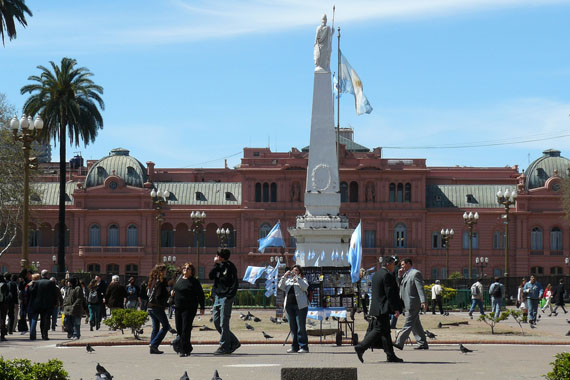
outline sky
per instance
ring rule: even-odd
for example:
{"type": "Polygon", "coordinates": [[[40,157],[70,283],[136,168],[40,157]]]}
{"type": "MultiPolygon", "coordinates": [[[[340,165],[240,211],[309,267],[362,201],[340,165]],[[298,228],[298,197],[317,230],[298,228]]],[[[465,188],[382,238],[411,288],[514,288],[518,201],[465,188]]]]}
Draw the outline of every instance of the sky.
{"type": "MultiPolygon", "coordinates": [[[[341,27],[341,50],[362,80],[364,91],[374,111],[357,117],[352,96],[344,93],[340,101],[340,126],[353,128],[355,141],[371,149],[381,147],[384,158],[426,158],[428,166],[526,167],[546,149],[557,149],[570,158],[570,0],[351,0],[347,1],[253,0],[166,0],[162,1],[130,0],[113,1],[27,0],[34,17],[27,17],[28,27],[17,26],[17,38],[0,47],[0,90],[19,113],[28,95],[20,95],[20,89],[30,82],[27,77],[41,73],[37,67],[69,56],[94,74],[93,80],[104,88],[104,127],[93,144],[67,147],[67,161],[78,151],[86,159],[99,159],[120,146],[142,162],[153,161],[157,167],[223,167],[225,158],[231,168],[239,163],[244,147],[270,147],[272,151],[284,152],[309,145],[314,68],[313,49],[315,30],[324,12],[332,22],[332,8],[335,4],[334,28],[341,27]]],[[[59,161],[58,147],[52,150],[52,161],[59,161]]],[[[331,70],[336,71],[336,53],[332,53],[331,70]]],[[[333,51],[337,48],[335,33],[333,51]]]]}

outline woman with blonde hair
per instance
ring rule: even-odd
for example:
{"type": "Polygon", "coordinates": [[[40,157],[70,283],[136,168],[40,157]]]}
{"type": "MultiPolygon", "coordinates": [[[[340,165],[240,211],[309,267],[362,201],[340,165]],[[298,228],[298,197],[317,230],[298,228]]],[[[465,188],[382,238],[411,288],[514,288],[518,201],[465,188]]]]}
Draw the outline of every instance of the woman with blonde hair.
{"type": "Polygon", "coordinates": [[[148,286],[148,292],[149,298],[147,306],[147,311],[152,321],[152,331],[150,339],[150,354],[162,354],[163,352],[158,349],[167,332],[172,330],[165,312],[169,295],[167,288],[168,282],[166,278],[167,268],[162,264],[157,264],[152,270],[149,275],[148,286]]]}
{"type": "Polygon", "coordinates": [[[186,357],[190,355],[193,348],[191,344],[191,333],[193,322],[198,310],[198,306],[200,306],[200,315],[204,315],[205,305],[205,296],[201,285],[199,281],[195,276],[195,268],[192,263],[186,262],[182,267],[182,275],[176,281],[173,287],[172,294],[174,296],[175,314],[176,329],[180,337],[180,348],[179,357],[186,357]]]}

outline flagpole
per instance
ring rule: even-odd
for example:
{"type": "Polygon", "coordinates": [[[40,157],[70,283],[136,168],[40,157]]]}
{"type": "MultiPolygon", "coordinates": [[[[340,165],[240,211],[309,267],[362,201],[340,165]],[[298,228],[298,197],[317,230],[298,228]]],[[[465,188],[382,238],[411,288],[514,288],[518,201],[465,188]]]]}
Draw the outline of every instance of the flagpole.
{"type": "Polygon", "coordinates": [[[338,41],[337,46],[338,55],[337,62],[338,65],[337,74],[337,116],[337,158],[339,154],[339,147],[340,143],[339,139],[340,121],[340,94],[341,72],[341,63],[340,40],[340,27],[338,27],[338,32],[337,37],[338,41]]]}

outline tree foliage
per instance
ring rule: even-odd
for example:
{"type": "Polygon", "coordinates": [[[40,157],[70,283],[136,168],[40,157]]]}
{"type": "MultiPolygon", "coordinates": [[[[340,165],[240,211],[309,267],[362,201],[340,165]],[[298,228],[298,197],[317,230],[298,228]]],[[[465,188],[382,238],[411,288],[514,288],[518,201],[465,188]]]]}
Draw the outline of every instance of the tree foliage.
{"type": "Polygon", "coordinates": [[[141,331],[142,326],[147,322],[149,317],[147,312],[138,310],[130,309],[114,309],[111,317],[106,319],[103,323],[108,326],[113,330],[120,330],[122,334],[124,334],[124,330],[130,328],[135,338],[135,339],[139,339],[139,335],[141,331]]]}
{"type": "Polygon", "coordinates": [[[548,380],[570,380],[570,353],[565,352],[563,353],[559,353],[555,355],[555,361],[550,363],[553,367],[551,372],[544,376],[548,380]]]}
{"type": "Polygon", "coordinates": [[[5,45],[5,33],[10,40],[16,38],[16,22],[18,22],[25,27],[27,26],[27,21],[25,17],[26,12],[31,17],[32,13],[26,5],[24,0],[0,0],[0,33],[3,45],[5,45]]]}
{"type": "Polygon", "coordinates": [[[38,362],[34,363],[27,359],[20,359],[6,360],[0,356],[0,380],[69,380],[68,374],[63,367],[63,362],[57,359],[52,359],[45,363],[38,362]]]}

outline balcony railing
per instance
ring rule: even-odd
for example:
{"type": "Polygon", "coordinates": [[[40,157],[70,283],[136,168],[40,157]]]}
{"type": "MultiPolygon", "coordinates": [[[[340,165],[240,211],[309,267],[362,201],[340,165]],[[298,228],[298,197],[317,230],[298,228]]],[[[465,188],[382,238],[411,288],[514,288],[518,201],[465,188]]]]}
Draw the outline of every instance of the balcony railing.
{"type": "Polygon", "coordinates": [[[134,246],[79,246],[79,253],[82,255],[93,255],[116,254],[138,254],[143,253],[144,247],[134,246]]]}
{"type": "Polygon", "coordinates": [[[550,250],[550,255],[553,256],[561,256],[563,255],[563,251],[561,250],[550,250]]]}

